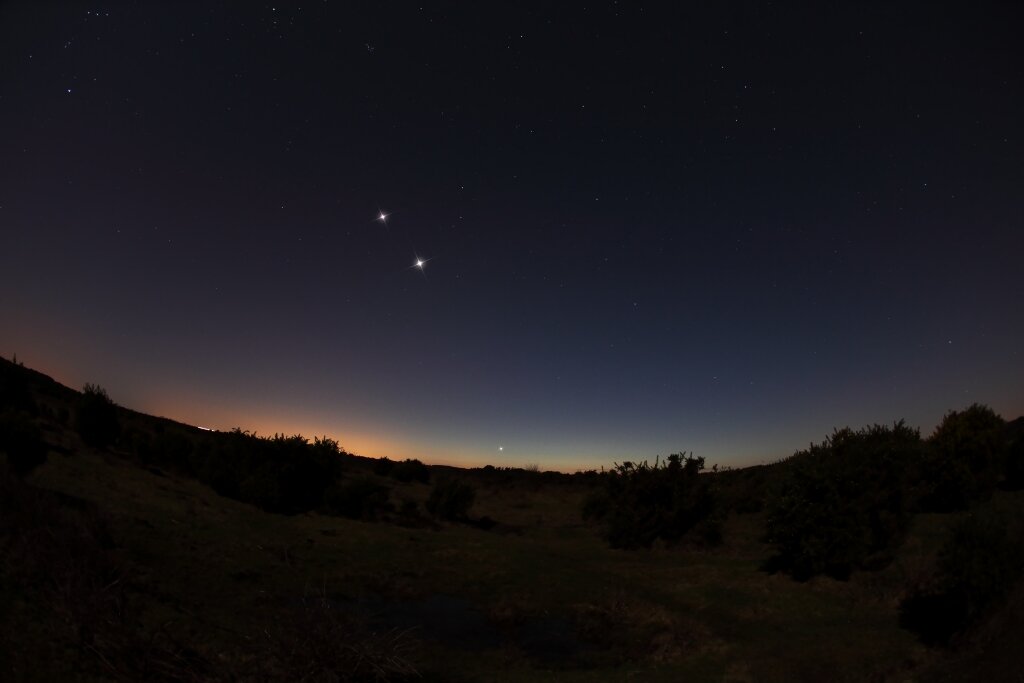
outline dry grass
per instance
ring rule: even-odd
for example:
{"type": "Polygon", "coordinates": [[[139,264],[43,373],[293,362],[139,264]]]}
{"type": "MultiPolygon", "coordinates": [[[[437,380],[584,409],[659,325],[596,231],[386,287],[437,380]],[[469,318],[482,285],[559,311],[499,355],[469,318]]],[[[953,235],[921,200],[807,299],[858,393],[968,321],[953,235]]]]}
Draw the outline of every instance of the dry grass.
{"type": "MultiPolygon", "coordinates": [[[[731,515],[725,524],[725,543],[716,549],[662,548],[636,552],[611,550],[580,520],[579,509],[587,490],[559,485],[497,484],[480,477],[473,516],[490,516],[517,533],[489,533],[461,523],[413,527],[368,523],[311,514],[283,518],[219,496],[195,481],[150,471],[110,454],[54,454],[30,479],[38,487],[83,501],[76,510],[48,496],[32,518],[5,517],[5,587],[0,593],[5,638],[14,637],[23,654],[14,656],[22,680],[32,680],[27,662],[52,662],[36,679],[269,680],[396,680],[424,678],[465,681],[656,681],[660,680],[809,681],[914,680],[918,665],[932,666],[934,657],[898,626],[896,610],[906,580],[927,571],[947,520],[944,516],[921,516],[896,561],[882,572],[856,575],[851,582],[817,580],[802,584],[758,570],[767,552],[761,540],[762,514],[731,515]],[[401,603],[441,594],[456,596],[476,606],[506,638],[498,649],[469,649],[432,637],[430,622],[411,632],[355,616],[349,607],[366,598],[401,603]],[[569,667],[532,656],[524,640],[533,627],[564,624],[567,638],[584,644],[569,667]],[[60,537],[87,539],[85,545],[68,542],[33,545],[24,531],[50,527],[60,537]]],[[[430,485],[396,485],[393,500],[425,501],[430,485]]]]}

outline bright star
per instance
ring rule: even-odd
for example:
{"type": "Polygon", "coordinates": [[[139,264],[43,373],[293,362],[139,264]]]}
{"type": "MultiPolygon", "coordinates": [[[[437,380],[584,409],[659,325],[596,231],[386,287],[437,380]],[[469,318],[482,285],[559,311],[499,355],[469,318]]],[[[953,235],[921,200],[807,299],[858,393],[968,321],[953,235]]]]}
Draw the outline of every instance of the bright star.
{"type": "Polygon", "coordinates": [[[500,451],[503,451],[503,447],[501,446],[500,445],[498,450],[500,451]]]}
{"type": "Polygon", "coordinates": [[[426,277],[425,267],[428,262],[432,260],[431,258],[424,258],[420,256],[414,252],[414,259],[412,265],[408,267],[411,269],[418,269],[423,275],[425,279],[426,277]]]}

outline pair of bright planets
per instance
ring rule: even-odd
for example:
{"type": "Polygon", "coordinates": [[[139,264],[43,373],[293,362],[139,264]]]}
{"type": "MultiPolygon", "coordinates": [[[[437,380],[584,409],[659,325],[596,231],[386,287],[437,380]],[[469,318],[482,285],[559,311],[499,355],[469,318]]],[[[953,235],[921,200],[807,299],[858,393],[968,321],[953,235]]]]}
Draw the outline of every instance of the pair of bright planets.
{"type": "MultiPolygon", "coordinates": [[[[424,259],[417,255],[416,254],[414,264],[410,267],[423,270],[425,265],[430,259],[424,259]]],[[[377,220],[386,226],[389,215],[391,215],[379,210],[377,220]]]]}

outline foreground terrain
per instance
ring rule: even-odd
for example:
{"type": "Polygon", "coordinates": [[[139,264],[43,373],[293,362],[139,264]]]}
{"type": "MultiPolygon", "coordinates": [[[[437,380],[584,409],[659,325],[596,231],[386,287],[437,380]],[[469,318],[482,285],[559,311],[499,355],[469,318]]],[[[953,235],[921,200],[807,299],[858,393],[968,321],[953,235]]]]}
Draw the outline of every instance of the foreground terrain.
{"type": "MultiPolygon", "coordinates": [[[[846,582],[820,576],[804,582],[765,572],[764,512],[729,513],[719,546],[657,544],[646,550],[612,550],[579,513],[594,484],[582,477],[430,468],[471,483],[477,489],[471,517],[487,525],[416,518],[363,521],[314,513],[276,515],[222,496],[197,480],[138,462],[116,446],[90,449],[61,419],[59,407],[74,394],[62,388],[39,399],[49,407],[38,418],[49,449],[47,460],[21,479],[3,471],[3,563],[0,570],[0,663],[4,680],[148,680],[763,681],[963,680],[983,675],[991,680],[1017,680],[1014,645],[1023,635],[1020,584],[1003,609],[952,649],[928,648],[899,624],[898,607],[909,585],[929,570],[946,529],[964,514],[917,514],[895,560],[879,571],[857,572],[846,582]]],[[[421,508],[432,490],[426,482],[390,483],[393,502],[421,508]]],[[[1024,494],[1000,492],[987,505],[1024,513],[1024,494]]]]}

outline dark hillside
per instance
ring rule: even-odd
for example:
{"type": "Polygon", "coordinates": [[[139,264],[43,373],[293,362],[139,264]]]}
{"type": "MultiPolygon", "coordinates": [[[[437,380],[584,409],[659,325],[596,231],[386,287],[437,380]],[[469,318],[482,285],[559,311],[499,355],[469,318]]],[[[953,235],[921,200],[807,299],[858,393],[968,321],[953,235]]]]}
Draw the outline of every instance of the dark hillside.
{"type": "MultiPolygon", "coordinates": [[[[3,360],[0,364],[0,668],[4,680],[345,681],[482,681],[753,680],[762,681],[961,680],[976,671],[1000,681],[1015,673],[1021,617],[1021,528],[1024,494],[1008,485],[1020,420],[1010,422],[971,477],[996,483],[989,491],[979,488],[968,509],[940,512],[923,507],[936,480],[914,466],[931,460],[930,443],[902,424],[844,431],[777,464],[736,470],[705,468],[691,455],[572,475],[500,466],[467,469],[358,457],[329,439],[211,432],[129,410],[94,386],[100,412],[111,410],[117,427],[103,446],[87,446],[80,433],[83,395],[38,373],[3,360]],[[606,513],[583,518],[602,499],[606,513]],[[788,552],[791,564],[767,561],[788,552]]],[[[988,424],[987,413],[970,408],[946,418],[949,425],[988,424]]],[[[978,444],[968,428],[955,443],[978,444]]],[[[961,451],[944,451],[955,467],[961,451]]]]}

